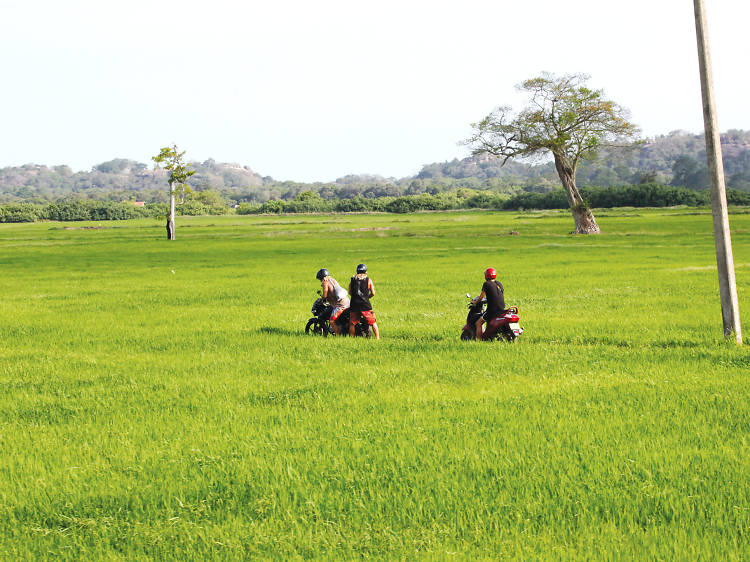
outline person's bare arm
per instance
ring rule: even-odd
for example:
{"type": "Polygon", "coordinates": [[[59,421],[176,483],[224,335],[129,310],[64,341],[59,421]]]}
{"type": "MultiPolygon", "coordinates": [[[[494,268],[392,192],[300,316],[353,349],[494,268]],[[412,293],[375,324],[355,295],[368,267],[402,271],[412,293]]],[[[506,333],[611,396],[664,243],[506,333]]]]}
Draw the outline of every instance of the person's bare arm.
{"type": "Polygon", "coordinates": [[[329,289],[329,283],[325,280],[322,284],[322,300],[326,300],[328,295],[329,289]]]}
{"type": "Polygon", "coordinates": [[[368,278],[368,284],[369,296],[371,299],[374,295],[375,297],[375,292],[374,285],[371,279],[368,278]]]}
{"type": "Polygon", "coordinates": [[[477,298],[472,299],[472,303],[474,304],[480,301],[486,297],[484,296],[486,296],[484,291],[482,291],[479,296],[475,297],[477,298]]]}

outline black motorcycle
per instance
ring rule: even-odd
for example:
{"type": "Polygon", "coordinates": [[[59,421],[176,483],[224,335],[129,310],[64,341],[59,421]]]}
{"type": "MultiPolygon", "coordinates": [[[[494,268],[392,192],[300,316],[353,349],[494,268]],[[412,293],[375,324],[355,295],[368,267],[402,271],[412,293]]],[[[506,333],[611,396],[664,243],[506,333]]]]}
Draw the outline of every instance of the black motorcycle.
{"type": "MultiPolygon", "coordinates": [[[[305,334],[321,335],[326,337],[329,335],[335,335],[330,326],[330,317],[333,310],[333,307],[322,300],[322,298],[318,298],[313,304],[311,311],[314,316],[307,321],[305,328],[305,334]]],[[[339,316],[336,320],[336,324],[339,329],[340,335],[349,335],[350,310],[347,307],[339,316]]],[[[366,322],[359,322],[355,327],[355,336],[362,337],[370,337],[370,325],[366,322]]]]}

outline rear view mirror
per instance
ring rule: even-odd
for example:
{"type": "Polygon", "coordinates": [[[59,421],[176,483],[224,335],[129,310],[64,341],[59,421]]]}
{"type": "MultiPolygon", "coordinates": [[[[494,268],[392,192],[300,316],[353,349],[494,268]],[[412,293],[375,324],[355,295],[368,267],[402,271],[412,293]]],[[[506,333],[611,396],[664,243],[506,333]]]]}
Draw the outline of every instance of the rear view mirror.
{"type": "Polygon", "coordinates": [[[465,295],[467,298],[471,298],[471,295],[469,293],[465,293],[467,294],[465,295]]]}

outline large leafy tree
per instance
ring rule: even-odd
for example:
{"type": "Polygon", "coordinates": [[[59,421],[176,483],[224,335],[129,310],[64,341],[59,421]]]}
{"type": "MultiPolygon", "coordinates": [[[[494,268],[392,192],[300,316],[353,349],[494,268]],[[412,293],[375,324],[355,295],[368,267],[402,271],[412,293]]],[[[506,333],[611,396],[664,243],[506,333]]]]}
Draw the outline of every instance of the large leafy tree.
{"type": "Polygon", "coordinates": [[[188,178],[196,172],[190,169],[190,164],[184,162],[183,159],[185,152],[179,152],[176,143],[171,146],[162,148],[157,156],[151,157],[155,164],[155,169],[164,168],[168,173],[168,180],[170,200],[170,208],[168,220],[168,236],[170,240],[175,240],[175,198],[177,194],[185,194],[189,189],[187,182],[188,178]]]}
{"type": "Polygon", "coordinates": [[[581,160],[596,158],[597,150],[603,147],[626,146],[637,136],[638,130],[629,120],[628,112],[616,103],[605,98],[602,90],[595,90],[586,86],[588,75],[574,74],[559,76],[546,73],[526,81],[518,86],[519,91],[529,93],[528,105],[516,114],[508,107],[499,107],[478,123],[472,124],[474,134],[465,142],[471,146],[475,154],[488,153],[503,159],[503,164],[512,158],[529,158],[551,153],[575,221],[575,233],[588,234],[599,232],[599,227],[588,205],[582,197],[576,184],[576,170],[581,160]]]}

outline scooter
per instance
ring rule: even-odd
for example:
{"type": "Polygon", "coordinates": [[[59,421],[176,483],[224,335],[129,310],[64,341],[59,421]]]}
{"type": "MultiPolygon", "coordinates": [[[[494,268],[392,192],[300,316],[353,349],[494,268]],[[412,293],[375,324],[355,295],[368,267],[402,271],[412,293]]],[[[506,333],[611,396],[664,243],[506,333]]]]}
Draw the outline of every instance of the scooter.
{"type": "MultiPolygon", "coordinates": [[[[305,329],[305,334],[320,335],[325,337],[335,334],[330,325],[330,317],[333,310],[332,306],[325,302],[321,297],[314,301],[311,310],[313,317],[308,320],[305,329]]],[[[341,335],[349,335],[350,310],[346,308],[335,321],[341,335]]],[[[370,325],[366,322],[359,322],[355,327],[355,336],[362,337],[370,337],[370,325]]]]}
{"type": "MultiPolygon", "coordinates": [[[[515,343],[518,337],[522,334],[524,330],[519,324],[518,307],[512,306],[505,311],[500,315],[487,322],[483,330],[482,340],[487,341],[502,339],[511,343],[515,343]]],[[[461,334],[461,340],[471,340],[475,339],[476,327],[476,323],[486,310],[486,298],[476,302],[470,302],[468,306],[469,310],[466,321],[461,334]]],[[[466,297],[471,299],[471,295],[467,293],[466,297]]]]}

